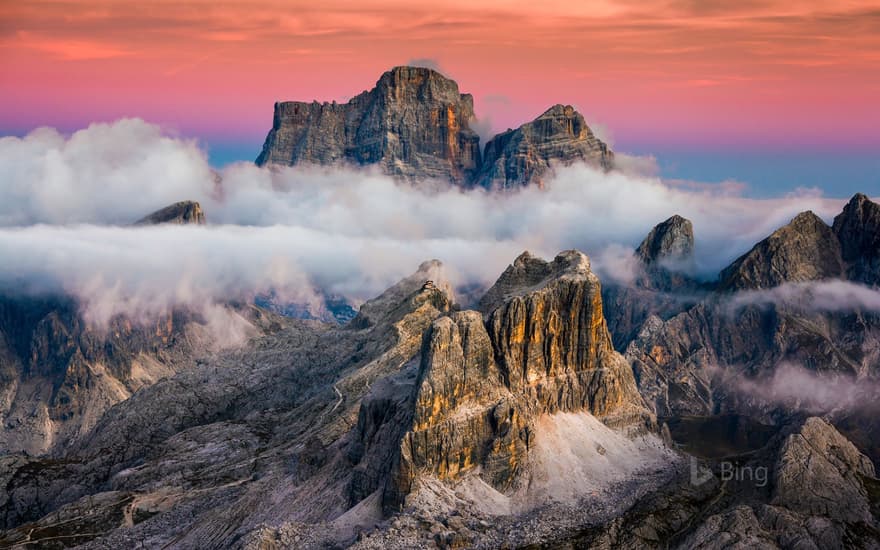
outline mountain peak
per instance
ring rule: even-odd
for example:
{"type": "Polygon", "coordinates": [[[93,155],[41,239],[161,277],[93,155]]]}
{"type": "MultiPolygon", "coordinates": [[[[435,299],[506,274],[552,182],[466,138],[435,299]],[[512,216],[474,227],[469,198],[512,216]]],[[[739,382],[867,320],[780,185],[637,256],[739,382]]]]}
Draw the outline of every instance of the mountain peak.
{"type": "Polygon", "coordinates": [[[459,92],[458,83],[430,67],[397,66],[382,74],[373,89],[363,92],[344,104],[292,101],[276,103],[272,128],[256,161],[257,165],[336,164],[377,165],[386,173],[405,180],[430,179],[446,180],[461,186],[481,185],[492,188],[513,188],[534,183],[543,186],[543,177],[552,173],[552,165],[582,162],[604,169],[612,167],[614,153],[593,134],[582,116],[571,105],[555,104],[532,121],[494,137],[486,146],[484,162],[477,134],[469,126],[475,119],[472,95],[459,92]]]}
{"type": "Polygon", "coordinates": [[[580,280],[595,280],[598,285],[598,279],[591,273],[589,257],[577,250],[568,250],[559,253],[552,262],[534,256],[527,251],[522,253],[502,274],[496,282],[486,293],[480,301],[478,307],[481,312],[488,314],[512,297],[527,292],[538,290],[553,281],[561,279],[580,280]]]}
{"type": "Polygon", "coordinates": [[[799,214],[788,224],[777,230],[723,270],[720,276],[720,288],[726,290],[755,289],[771,288],[786,282],[800,282],[835,278],[842,275],[841,245],[832,229],[812,211],[806,211],[799,214]]]}
{"type": "Polygon", "coordinates": [[[137,225],[179,224],[182,225],[189,224],[204,225],[206,222],[206,217],[199,203],[195,201],[186,200],[175,203],[160,209],[146,216],[134,224],[137,225]]]}
{"type": "Polygon", "coordinates": [[[880,206],[863,194],[857,193],[847,204],[839,215],[835,217],[833,224],[833,231],[840,240],[843,260],[847,265],[847,274],[849,279],[869,284],[877,284],[880,280],[880,206]]]}
{"type": "Polygon", "coordinates": [[[652,264],[662,260],[670,260],[677,261],[684,260],[692,256],[694,247],[694,235],[691,221],[681,216],[676,214],[657,225],[652,229],[637,249],[637,256],[646,264],[652,264]]]}
{"type": "Polygon", "coordinates": [[[483,165],[475,184],[490,188],[512,189],[534,183],[542,186],[544,177],[552,174],[554,165],[569,165],[579,161],[603,169],[610,169],[613,164],[613,153],[607,145],[595,136],[582,115],[570,105],[555,104],[535,119],[514,130],[509,130],[494,137],[486,145],[483,156],[483,165]]]}

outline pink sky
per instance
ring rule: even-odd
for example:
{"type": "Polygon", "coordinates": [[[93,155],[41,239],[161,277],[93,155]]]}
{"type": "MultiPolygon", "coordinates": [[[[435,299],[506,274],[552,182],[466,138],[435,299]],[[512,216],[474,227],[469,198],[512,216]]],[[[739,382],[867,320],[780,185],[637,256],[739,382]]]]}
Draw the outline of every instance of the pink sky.
{"type": "Polygon", "coordinates": [[[497,130],[520,124],[555,103],[572,103],[621,145],[645,148],[845,149],[876,150],[880,144],[880,4],[876,1],[761,1],[723,2],[719,0],[562,2],[451,1],[444,4],[389,0],[298,2],[262,2],[56,0],[0,3],[0,131],[20,133],[44,124],[71,130],[95,121],[134,115],[209,142],[260,142],[270,125],[275,100],[343,100],[373,85],[383,70],[416,59],[430,59],[475,97],[477,112],[497,130]]]}

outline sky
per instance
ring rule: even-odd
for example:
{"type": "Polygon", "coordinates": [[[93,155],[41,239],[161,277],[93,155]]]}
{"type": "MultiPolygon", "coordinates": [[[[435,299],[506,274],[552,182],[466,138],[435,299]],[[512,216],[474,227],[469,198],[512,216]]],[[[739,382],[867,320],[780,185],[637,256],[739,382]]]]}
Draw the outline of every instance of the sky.
{"type": "Polygon", "coordinates": [[[846,0],[827,2],[809,0],[724,2],[713,0],[660,0],[579,2],[463,1],[421,3],[398,0],[329,0],[314,2],[180,0],[140,2],[98,0],[0,1],[0,134],[22,136],[40,126],[51,126],[65,133],[125,117],[139,117],[179,137],[197,139],[215,165],[255,158],[271,124],[273,103],[280,100],[344,101],[373,85],[383,71],[400,64],[432,65],[457,81],[462,91],[474,94],[477,115],[495,131],[518,126],[556,103],[574,104],[615,150],[655,156],[664,177],[707,182],[741,181],[753,196],[773,196],[815,186],[829,196],[846,197],[857,191],[880,195],[880,1],[846,0]]]}

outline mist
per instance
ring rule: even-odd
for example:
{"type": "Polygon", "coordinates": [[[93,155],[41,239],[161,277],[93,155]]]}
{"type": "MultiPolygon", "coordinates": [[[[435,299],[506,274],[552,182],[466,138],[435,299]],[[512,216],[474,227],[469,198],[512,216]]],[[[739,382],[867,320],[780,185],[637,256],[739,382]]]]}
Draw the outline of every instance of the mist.
{"type": "Polygon", "coordinates": [[[844,200],[826,198],[813,189],[774,199],[744,198],[741,186],[665,181],[651,174],[652,159],[628,158],[623,171],[604,173],[583,165],[558,168],[543,190],[535,187],[499,194],[455,188],[437,182],[415,185],[399,182],[370,169],[305,167],[265,168],[242,162],[214,171],[198,142],[182,139],[136,118],[94,125],[68,136],[44,127],[22,137],[0,138],[0,287],[31,292],[62,291],[78,297],[96,323],[120,312],[144,318],[178,304],[190,306],[247,298],[268,291],[309,304],[323,291],[360,301],[372,297],[431,258],[443,260],[449,281],[456,286],[488,286],[523,249],[550,259],[562,249],[577,248],[587,253],[600,277],[626,283],[632,279],[631,251],[654,225],[676,213],[691,219],[695,229],[698,273],[711,280],[723,266],[798,213],[809,208],[828,221],[842,208],[844,200]],[[201,202],[210,225],[203,227],[129,227],[132,222],[165,205],[187,199],[201,202]]]}
{"type": "Polygon", "coordinates": [[[772,374],[757,380],[740,379],[730,385],[736,392],[751,399],[795,409],[812,414],[824,414],[836,411],[853,411],[873,407],[880,394],[880,385],[873,379],[859,379],[849,374],[830,372],[817,372],[792,363],[781,363],[772,370],[772,374]]]}
{"type": "Polygon", "coordinates": [[[827,280],[810,282],[786,283],[770,289],[741,291],[731,296],[726,304],[731,313],[750,305],[764,306],[778,304],[784,304],[790,308],[814,312],[836,312],[859,311],[876,313],[880,311],[880,292],[868,286],[843,280],[827,280]]]}

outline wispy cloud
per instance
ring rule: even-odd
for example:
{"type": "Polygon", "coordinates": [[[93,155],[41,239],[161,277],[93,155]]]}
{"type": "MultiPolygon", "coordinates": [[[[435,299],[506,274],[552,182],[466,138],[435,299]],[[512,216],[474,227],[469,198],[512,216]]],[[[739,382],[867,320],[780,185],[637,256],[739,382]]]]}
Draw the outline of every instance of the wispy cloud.
{"type": "Polygon", "coordinates": [[[115,58],[133,55],[135,51],[123,45],[86,39],[59,39],[38,35],[23,31],[19,31],[14,42],[16,46],[39,51],[58,59],[72,61],[97,60],[115,58]]]}

